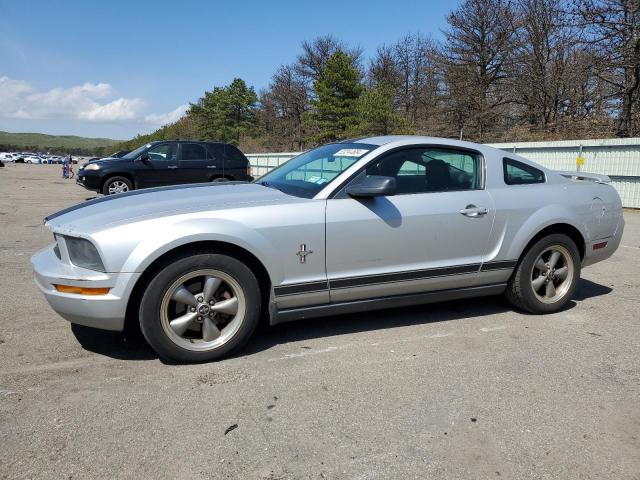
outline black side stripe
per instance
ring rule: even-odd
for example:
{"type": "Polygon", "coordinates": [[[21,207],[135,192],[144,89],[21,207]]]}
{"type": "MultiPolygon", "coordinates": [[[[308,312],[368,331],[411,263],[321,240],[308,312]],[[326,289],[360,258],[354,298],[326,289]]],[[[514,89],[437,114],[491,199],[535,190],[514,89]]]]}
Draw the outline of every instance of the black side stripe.
{"type": "Polygon", "coordinates": [[[471,264],[448,267],[442,267],[431,269],[410,271],[343,278],[326,281],[321,281],[287,285],[274,287],[274,292],[276,296],[292,295],[322,292],[332,289],[340,289],[397,282],[417,280],[474,273],[481,271],[488,271],[512,269],[517,265],[517,260],[497,261],[481,264],[471,264]]]}
{"type": "Polygon", "coordinates": [[[481,271],[487,271],[507,269],[514,269],[517,263],[517,260],[508,260],[506,261],[497,261],[484,263],[482,266],[481,271]]]}
{"type": "Polygon", "coordinates": [[[473,273],[479,270],[480,264],[465,265],[450,267],[444,267],[425,270],[412,271],[384,274],[380,274],[358,277],[330,280],[330,289],[349,288],[375,284],[396,282],[425,279],[436,277],[473,273]]]}
{"type": "Polygon", "coordinates": [[[317,282],[312,282],[297,284],[286,285],[282,286],[278,286],[274,288],[274,292],[276,296],[290,295],[306,293],[319,292],[323,291],[328,290],[328,281],[319,281],[317,282]]]}

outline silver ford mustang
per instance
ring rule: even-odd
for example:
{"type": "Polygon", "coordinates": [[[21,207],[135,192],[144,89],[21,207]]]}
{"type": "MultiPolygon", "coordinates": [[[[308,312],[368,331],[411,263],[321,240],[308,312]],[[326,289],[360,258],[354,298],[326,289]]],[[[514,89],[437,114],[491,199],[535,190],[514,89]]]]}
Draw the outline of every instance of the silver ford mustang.
{"type": "Polygon", "coordinates": [[[219,358],[244,345],[263,316],[272,324],[298,319],[503,293],[519,309],[541,314],[558,311],[572,298],[582,268],[610,257],[619,245],[624,225],[620,198],[606,176],[548,170],[521,157],[479,144],[430,137],[384,136],[327,144],[302,154],[253,183],[198,184],[136,191],[85,202],[51,215],[44,220],[55,236],[55,243],[31,257],[37,284],[54,310],[70,322],[110,330],[124,330],[125,322],[138,320],[144,336],[161,357],[179,361],[204,361],[219,358]]]}

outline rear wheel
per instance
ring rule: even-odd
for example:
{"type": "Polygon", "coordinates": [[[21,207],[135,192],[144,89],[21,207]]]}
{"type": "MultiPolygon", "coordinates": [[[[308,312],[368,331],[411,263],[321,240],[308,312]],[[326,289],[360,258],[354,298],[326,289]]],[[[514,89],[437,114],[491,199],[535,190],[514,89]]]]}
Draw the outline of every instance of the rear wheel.
{"type": "Polygon", "coordinates": [[[128,178],[119,176],[108,178],[103,185],[102,192],[104,195],[108,195],[127,192],[128,191],[133,190],[133,184],[128,178]]]}
{"type": "Polygon", "coordinates": [[[174,361],[185,362],[210,361],[224,356],[241,347],[250,337],[259,321],[260,313],[260,291],[257,279],[246,265],[232,257],[216,254],[198,254],[178,259],[159,272],[149,284],[142,298],[140,309],[140,325],[145,338],[161,357],[174,361]]]}
{"type": "Polygon", "coordinates": [[[563,308],[574,294],[580,274],[580,258],[578,250],[572,239],[562,234],[553,234],[541,239],[531,246],[519,263],[509,282],[506,292],[507,299],[515,306],[530,312],[539,314],[556,312],[563,308]]]}

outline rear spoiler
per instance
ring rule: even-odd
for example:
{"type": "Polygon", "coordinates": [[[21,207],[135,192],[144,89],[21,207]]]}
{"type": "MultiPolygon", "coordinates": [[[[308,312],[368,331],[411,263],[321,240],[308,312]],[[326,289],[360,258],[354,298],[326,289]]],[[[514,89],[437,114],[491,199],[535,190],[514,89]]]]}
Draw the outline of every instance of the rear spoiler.
{"type": "Polygon", "coordinates": [[[597,183],[610,183],[611,181],[610,177],[606,175],[600,174],[591,173],[574,171],[557,171],[555,172],[567,178],[574,180],[591,181],[597,183]]]}

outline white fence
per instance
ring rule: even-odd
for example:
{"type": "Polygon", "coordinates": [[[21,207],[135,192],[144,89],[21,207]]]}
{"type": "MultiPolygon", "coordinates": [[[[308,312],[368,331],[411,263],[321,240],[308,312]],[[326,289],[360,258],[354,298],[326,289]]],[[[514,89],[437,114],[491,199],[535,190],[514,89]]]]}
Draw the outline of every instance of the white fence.
{"type": "MultiPolygon", "coordinates": [[[[624,206],[630,208],[640,208],[640,138],[618,139],[574,140],[569,141],[502,143],[489,145],[509,152],[513,152],[551,169],[558,170],[576,170],[576,159],[580,154],[586,162],[580,169],[585,172],[598,173],[608,175],[612,180],[612,185],[618,190],[624,206]]],[[[256,177],[261,176],[295,156],[298,152],[247,154],[256,177]]]]}

